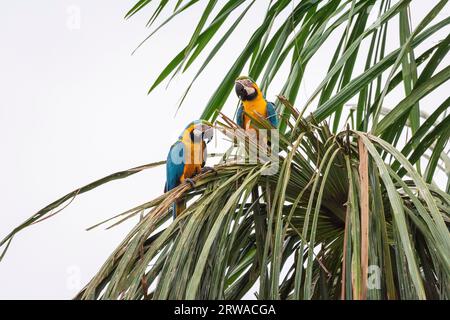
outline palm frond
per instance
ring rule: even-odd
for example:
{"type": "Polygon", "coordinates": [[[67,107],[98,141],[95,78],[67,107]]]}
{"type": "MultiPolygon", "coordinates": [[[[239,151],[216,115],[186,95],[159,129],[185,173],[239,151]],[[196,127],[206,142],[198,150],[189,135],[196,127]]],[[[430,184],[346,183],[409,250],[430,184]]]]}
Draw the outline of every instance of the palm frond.
{"type": "MultiPolygon", "coordinates": [[[[252,164],[241,163],[231,158],[215,167],[217,172],[196,176],[196,187],[185,184],[118,217],[121,221],[141,212],[142,218],[77,297],[81,299],[238,299],[247,294],[249,289],[259,282],[258,299],[298,299],[339,298],[402,299],[448,298],[450,240],[449,227],[450,197],[444,193],[436,193],[417,172],[404,155],[382,139],[370,134],[349,129],[334,135],[326,123],[319,124],[291,115],[288,127],[293,129],[280,137],[279,171],[273,175],[262,174],[271,162],[252,164]],[[188,208],[173,222],[168,224],[170,203],[182,197],[188,201],[188,208]],[[383,151],[391,154],[407,172],[409,180],[404,180],[382,157],[383,151]],[[375,284],[371,283],[371,273],[375,269],[379,278],[375,284]],[[261,191],[261,198],[252,198],[254,188],[261,191]],[[368,271],[369,278],[363,276],[368,271]]],[[[226,125],[219,125],[218,129],[225,132],[234,129],[230,119],[225,118],[226,125]]],[[[282,98],[287,108],[296,109],[282,98]]]]}

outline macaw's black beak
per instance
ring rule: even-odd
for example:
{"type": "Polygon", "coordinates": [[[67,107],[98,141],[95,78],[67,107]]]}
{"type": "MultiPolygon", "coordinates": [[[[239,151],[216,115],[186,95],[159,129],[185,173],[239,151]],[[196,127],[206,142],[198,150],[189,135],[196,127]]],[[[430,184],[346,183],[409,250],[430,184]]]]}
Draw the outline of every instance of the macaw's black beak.
{"type": "Polygon", "coordinates": [[[235,85],[235,91],[239,99],[243,101],[244,100],[246,100],[247,95],[247,91],[245,89],[244,84],[243,86],[240,82],[236,82],[235,85]]]}

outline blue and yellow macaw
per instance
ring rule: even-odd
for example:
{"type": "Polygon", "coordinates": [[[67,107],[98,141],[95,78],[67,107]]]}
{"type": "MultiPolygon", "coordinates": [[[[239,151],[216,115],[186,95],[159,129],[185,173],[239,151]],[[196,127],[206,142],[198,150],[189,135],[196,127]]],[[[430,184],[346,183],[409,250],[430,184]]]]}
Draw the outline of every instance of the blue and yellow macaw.
{"type": "Polygon", "coordinates": [[[275,109],[275,105],[272,103],[267,101],[256,83],[250,78],[246,76],[241,76],[235,80],[235,91],[242,103],[238,109],[236,117],[236,121],[238,125],[246,130],[250,128],[254,128],[251,124],[251,118],[246,115],[245,112],[258,120],[258,115],[267,119],[274,128],[278,128],[278,116],[275,109]]]}
{"type": "MultiPolygon", "coordinates": [[[[194,182],[191,178],[200,173],[212,169],[204,167],[206,162],[207,152],[206,144],[212,139],[213,133],[212,123],[202,120],[198,120],[190,123],[182,133],[177,141],[172,146],[168,154],[166,165],[166,182],[164,191],[166,192],[176,187],[182,183],[187,182],[194,186],[194,182]]],[[[173,204],[173,218],[177,216],[185,209],[186,203],[182,199],[173,204]]]]}

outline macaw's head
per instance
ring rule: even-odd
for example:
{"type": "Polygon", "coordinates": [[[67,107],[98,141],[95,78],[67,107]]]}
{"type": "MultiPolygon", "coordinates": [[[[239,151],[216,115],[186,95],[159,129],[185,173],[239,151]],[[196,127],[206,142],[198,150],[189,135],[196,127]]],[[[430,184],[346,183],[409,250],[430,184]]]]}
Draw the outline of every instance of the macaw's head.
{"type": "Polygon", "coordinates": [[[237,95],[241,101],[250,101],[254,100],[259,96],[261,95],[261,92],[259,88],[255,82],[250,78],[246,76],[241,76],[235,80],[235,90],[237,95]]]}
{"type": "Polygon", "coordinates": [[[185,131],[189,136],[190,140],[193,142],[199,142],[204,140],[207,144],[208,143],[212,140],[213,136],[213,126],[210,122],[203,120],[198,120],[191,122],[187,127],[185,131]]]}

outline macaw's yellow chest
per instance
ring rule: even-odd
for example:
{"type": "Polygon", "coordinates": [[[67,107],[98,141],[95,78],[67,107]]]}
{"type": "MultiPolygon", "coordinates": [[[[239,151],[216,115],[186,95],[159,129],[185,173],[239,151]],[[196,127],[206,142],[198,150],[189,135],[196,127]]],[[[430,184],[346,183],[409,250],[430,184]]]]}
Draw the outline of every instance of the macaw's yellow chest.
{"type": "Polygon", "coordinates": [[[181,182],[188,178],[190,178],[197,174],[201,172],[202,166],[204,159],[204,151],[205,147],[203,142],[198,143],[184,143],[185,148],[184,157],[184,169],[183,174],[181,178],[181,182]]]}
{"type": "MultiPolygon", "coordinates": [[[[265,99],[261,97],[256,99],[252,101],[244,101],[243,103],[244,111],[256,119],[260,117],[268,118],[267,117],[267,103],[265,99]]],[[[251,124],[251,118],[250,118],[244,114],[244,128],[254,128],[251,124]]]]}

